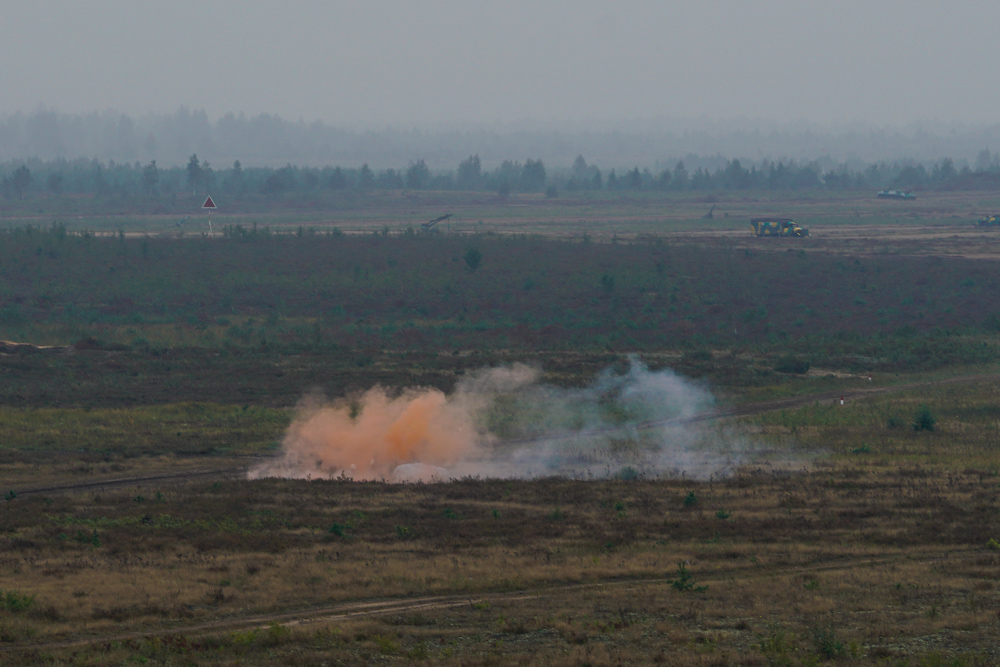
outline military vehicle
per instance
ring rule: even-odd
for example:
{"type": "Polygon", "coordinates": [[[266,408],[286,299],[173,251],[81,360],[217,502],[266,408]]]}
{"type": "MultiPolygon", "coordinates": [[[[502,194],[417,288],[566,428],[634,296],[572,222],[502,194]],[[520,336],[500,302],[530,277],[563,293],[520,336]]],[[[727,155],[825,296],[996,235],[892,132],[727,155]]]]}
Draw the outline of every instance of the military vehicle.
{"type": "Polygon", "coordinates": [[[448,220],[453,216],[452,212],[447,214],[443,215],[429,221],[421,224],[421,227],[424,231],[433,229],[438,223],[448,220]]]}
{"type": "Polygon", "coordinates": [[[896,190],[882,190],[877,193],[877,198],[911,200],[917,197],[908,191],[896,190]]]}
{"type": "Polygon", "coordinates": [[[778,237],[809,237],[809,230],[801,227],[793,219],[787,218],[753,218],[751,221],[754,236],[761,237],[773,236],[778,237]]]}
{"type": "Polygon", "coordinates": [[[987,216],[978,220],[977,223],[978,226],[1000,226],[1000,215],[994,215],[992,216],[987,216]]]}

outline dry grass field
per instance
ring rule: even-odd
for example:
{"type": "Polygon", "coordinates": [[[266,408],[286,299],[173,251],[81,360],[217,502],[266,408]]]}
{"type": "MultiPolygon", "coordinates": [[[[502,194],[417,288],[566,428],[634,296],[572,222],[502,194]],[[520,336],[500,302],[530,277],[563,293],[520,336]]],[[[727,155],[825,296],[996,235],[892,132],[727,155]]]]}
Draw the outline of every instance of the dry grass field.
{"type": "MultiPolygon", "coordinates": [[[[382,231],[400,232],[449,212],[454,216],[439,226],[444,232],[467,233],[543,234],[550,237],[576,237],[585,233],[595,238],[629,238],[637,235],[727,230],[749,232],[748,218],[759,216],[785,216],[797,218],[803,226],[822,232],[841,226],[918,227],[974,227],[977,218],[1000,211],[1000,197],[994,192],[927,192],[910,201],[883,200],[868,191],[722,191],[710,193],[598,192],[561,193],[556,199],[539,194],[516,194],[501,198],[491,193],[378,191],[373,193],[347,192],[328,200],[316,201],[297,195],[269,200],[265,206],[245,207],[218,198],[219,209],[213,213],[213,226],[216,232],[228,225],[259,226],[277,230],[293,230],[301,226],[322,230],[336,227],[347,233],[382,231]],[[713,217],[703,218],[711,209],[713,217]]],[[[0,210],[0,230],[29,224],[47,226],[53,222],[64,224],[72,231],[182,236],[198,236],[208,232],[207,214],[199,208],[203,199],[191,200],[190,218],[178,225],[184,215],[135,214],[111,201],[96,209],[89,207],[73,210],[47,209],[43,201],[33,210],[22,210],[7,203],[7,210],[0,210]]]]}
{"type": "MultiPolygon", "coordinates": [[[[1000,664],[1000,393],[991,307],[1000,233],[969,224],[1000,205],[990,193],[932,193],[911,202],[885,202],[859,193],[742,197],[540,197],[389,195],[333,211],[219,215],[220,223],[365,234],[380,260],[341,261],[349,280],[314,271],[337,245],[254,238],[190,242],[201,254],[183,253],[176,236],[200,236],[164,218],[90,217],[66,222],[72,242],[39,239],[37,254],[10,255],[0,270],[0,324],[17,345],[0,343],[0,665],[271,665],[437,664],[452,665],[787,665],[984,666],[1000,664]],[[247,471],[277,452],[300,397],[315,386],[340,399],[380,383],[392,392],[414,385],[451,392],[468,372],[518,362],[534,364],[553,393],[588,386],[607,368],[620,370],[635,351],[652,369],[673,368],[713,393],[726,417],[707,421],[708,443],[745,452],[734,471],[709,477],[619,473],[594,479],[463,479],[425,485],[331,479],[247,479],[247,471]],[[416,263],[427,286],[442,264],[442,308],[418,290],[374,309],[361,292],[416,263]],[[540,275],[490,267],[505,246],[487,233],[573,237],[574,246],[544,245],[542,259],[510,244],[540,275]],[[415,261],[391,235],[447,211],[456,213],[444,235],[405,240],[443,244],[445,261],[415,261]],[[751,239],[746,217],[789,214],[814,230],[811,239],[751,239]],[[765,311],[749,277],[778,266],[815,278],[807,290],[772,291],[765,311]],[[251,283],[222,285],[201,260],[210,255],[226,261],[271,266],[251,283]],[[746,338],[715,346],[709,334],[731,293],[744,312],[730,314],[746,338]],[[594,268],[547,301],[535,295],[579,269],[577,245],[592,254],[594,268]],[[464,233],[497,248],[478,272],[460,259],[467,244],[464,233]],[[389,325],[408,307],[428,332],[416,345],[389,325]],[[572,331],[579,348],[543,318],[576,308],[587,315],[572,331]],[[657,281],[689,287],[678,304],[645,301],[657,281]],[[632,307],[644,317],[663,316],[664,327],[638,318],[622,337],[604,335],[632,307]],[[71,286],[50,278],[57,261],[84,276],[71,286]],[[820,275],[825,267],[858,290],[836,294],[820,275]],[[528,303],[541,314],[527,324],[494,315],[506,306],[522,317],[528,303]],[[717,256],[727,274],[694,260],[690,248],[717,256]],[[330,313],[310,315],[320,289],[329,289],[330,313]],[[120,239],[71,236],[83,229],[124,233],[120,239]],[[690,330],[663,328],[689,309],[690,330]],[[672,262],[630,266],[647,251],[672,262]],[[109,276],[119,269],[145,276],[145,282],[109,276]],[[571,259],[542,266],[556,252],[571,259]],[[700,218],[715,203],[713,220],[700,218]]],[[[403,292],[402,278],[385,288],[403,292]]]]}
{"type": "Polygon", "coordinates": [[[823,403],[742,418],[736,426],[743,437],[765,445],[739,473],[720,480],[477,480],[411,486],[346,481],[238,480],[135,483],[125,487],[10,497],[1,504],[0,649],[5,664],[210,664],[514,664],[813,664],[988,665],[997,663],[1000,464],[995,451],[1000,433],[1000,388],[995,381],[938,386],[832,404],[823,403]],[[923,405],[934,418],[933,430],[915,430],[923,405]]]}

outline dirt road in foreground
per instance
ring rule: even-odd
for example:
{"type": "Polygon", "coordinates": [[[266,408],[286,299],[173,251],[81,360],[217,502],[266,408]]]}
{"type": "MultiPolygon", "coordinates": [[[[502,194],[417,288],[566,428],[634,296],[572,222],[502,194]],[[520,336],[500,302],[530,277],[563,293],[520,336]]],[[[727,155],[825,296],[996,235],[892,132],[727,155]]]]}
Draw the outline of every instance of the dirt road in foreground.
{"type": "MultiPolygon", "coordinates": [[[[368,600],[315,606],[298,610],[238,616],[206,622],[144,630],[77,637],[49,642],[0,647],[0,655],[6,653],[61,649],[172,636],[196,636],[238,631],[263,630],[276,625],[292,628],[313,624],[337,622],[418,611],[437,610],[487,603],[491,605],[542,598],[591,589],[630,589],[670,585],[671,581],[665,577],[639,577],[635,578],[564,584],[544,584],[514,591],[466,595],[445,594],[407,598],[368,600]]],[[[754,568],[754,577],[769,577],[803,571],[813,574],[820,572],[852,571],[857,568],[912,560],[912,554],[872,556],[847,560],[838,556],[789,567],[783,564],[754,568]]],[[[718,584],[747,573],[745,567],[735,566],[699,574],[699,583],[718,584]]],[[[926,556],[932,561],[946,560],[969,549],[951,546],[926,556]]]]}

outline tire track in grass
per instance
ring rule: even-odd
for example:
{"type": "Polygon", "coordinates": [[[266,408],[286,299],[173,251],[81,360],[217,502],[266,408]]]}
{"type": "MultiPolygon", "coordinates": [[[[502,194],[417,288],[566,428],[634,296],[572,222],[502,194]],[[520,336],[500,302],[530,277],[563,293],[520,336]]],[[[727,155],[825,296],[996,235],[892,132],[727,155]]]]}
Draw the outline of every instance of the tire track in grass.
{"type": "MultiPolygon", "coordinates": [[[[613,588],[625,590],[672,583],[667,577],[637,577],[624,579],[569,584],[543,585],[507,592],[482,594],[473,596],[453,594],[421,597],[408,600],[388,599],[326,605],[311,608],[246,616],[153,630],[122,632],[21,645],[0,646],[0,654],[60,649],[171,636],[196,636],[239,631],[265,630],[277,624],[289,628],[316,623],[327,623],[422,610],[455,608],[485,603],[495,604],[545,598],[562,593],[613,588]]],[[[757,578],[784,576],[798,572],[833,572],[914,559],[905,552],[890,555],[855,559],[843,556],[834,556],[814,562],[785,567],[780,563],[764,566],[719,569],[702,573],[694,572],[701,584],[719,584],[738,576],[757,578]]],[[[972,552],[974,547],[957,548],[951,547],[944,554],[922,559],[922,561],[948,559],[956,554],[972,552]]]]}
{"type": "Polygon", "coordinates": [[[165,481],[166,482],[181,481],[203,477],[229,477],[242,475],[246,471],[246,466],[212,469],[119,478],[99,480],[70,484],[56,485],[18,490],[14,490],[15,496],[23,496],[47,493],[61,493],[94,489],[114,488],[149,482],[165,481]]]}

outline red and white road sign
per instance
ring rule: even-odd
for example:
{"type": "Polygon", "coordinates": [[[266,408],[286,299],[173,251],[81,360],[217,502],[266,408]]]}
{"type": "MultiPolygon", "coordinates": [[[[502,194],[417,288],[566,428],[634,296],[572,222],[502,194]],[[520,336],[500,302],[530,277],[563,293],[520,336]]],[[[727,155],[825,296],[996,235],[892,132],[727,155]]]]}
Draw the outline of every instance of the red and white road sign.
{"type": "Polygon", "coordinates": [[[203,205],[202,208],[209,209],[215,209],[217,208],[214,202],[210,196],[208,196],[203,205]]]}

